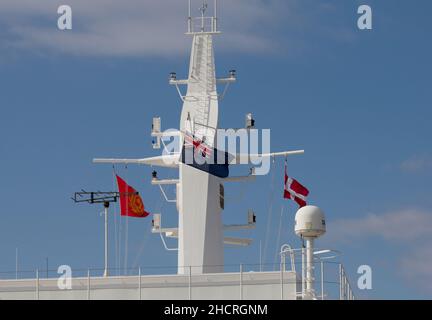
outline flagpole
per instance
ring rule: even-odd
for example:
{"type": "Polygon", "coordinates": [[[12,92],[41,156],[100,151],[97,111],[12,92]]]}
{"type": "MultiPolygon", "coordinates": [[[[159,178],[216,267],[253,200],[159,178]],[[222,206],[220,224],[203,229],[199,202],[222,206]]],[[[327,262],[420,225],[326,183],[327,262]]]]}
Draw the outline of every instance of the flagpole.
{"type": "Polygon", "coordinates": [[[106,277],[109,275],[108,272],[108,214],[109,202],[105,201],[107,202],[104,202],[105,226],[105,249],[104,247],[105,252],[104,271],[104,272],[103,276],[106,277]]]}

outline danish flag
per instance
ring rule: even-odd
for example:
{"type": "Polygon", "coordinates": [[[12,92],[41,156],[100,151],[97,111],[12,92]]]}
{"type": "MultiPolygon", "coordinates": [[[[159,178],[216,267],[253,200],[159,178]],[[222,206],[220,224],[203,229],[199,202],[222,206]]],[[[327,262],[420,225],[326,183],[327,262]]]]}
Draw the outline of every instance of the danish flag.
{"type": "Polygon", "coordinates": [[[287,176],[287,165],[285,162],[285,177],[284,194],[284,198],[293,200],[301,207],[303,207],[307,205],[306,200],[309,193],[309,190],[301,184],[296,180],[287,176]]]}

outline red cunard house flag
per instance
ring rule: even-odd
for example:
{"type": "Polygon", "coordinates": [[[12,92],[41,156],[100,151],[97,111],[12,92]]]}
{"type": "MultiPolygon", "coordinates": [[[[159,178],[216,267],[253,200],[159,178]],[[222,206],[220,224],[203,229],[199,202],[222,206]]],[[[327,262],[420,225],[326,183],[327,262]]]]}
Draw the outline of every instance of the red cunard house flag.
{"type": "Polygon", "coordinates": [[[306,200],[309,193],[309,190],[301,184],[296,180],[287,176],[287,164],[285,161],[285,177],[284,194],[284,198],[293,200],[300,206],[298,207],[303,207],[307,205],[306,200]]]}
{"type": "Polygon", "coordinates": [[[119,193],[120,195],[120,200],[121,216],[125,216],[141,218],[148,217],[149,213],[145,211],[143,202],[140,196],[136,190],[132,187],[127,184],[122,178],[116,175],[119,193]]]}

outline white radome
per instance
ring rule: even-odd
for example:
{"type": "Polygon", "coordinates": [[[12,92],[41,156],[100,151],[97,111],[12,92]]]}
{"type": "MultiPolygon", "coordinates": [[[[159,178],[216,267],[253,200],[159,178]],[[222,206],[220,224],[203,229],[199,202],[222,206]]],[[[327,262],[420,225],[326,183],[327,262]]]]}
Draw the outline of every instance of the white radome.
{"type": "Polygon", "coordinates": [[[298,210],[295,216],[295,231],[296,235],[304,237],[311,237],[316,238],[322,236],[326,231],[325,215],[321,209],[315,206],[308,205],[303,207],[298,210]]]}

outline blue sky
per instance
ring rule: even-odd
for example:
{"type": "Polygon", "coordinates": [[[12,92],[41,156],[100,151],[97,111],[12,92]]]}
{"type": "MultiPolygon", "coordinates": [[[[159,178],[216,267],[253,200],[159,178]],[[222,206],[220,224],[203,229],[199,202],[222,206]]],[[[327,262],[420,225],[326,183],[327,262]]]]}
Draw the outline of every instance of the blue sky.
{"type": "MultiPolygon", "coordinates": [[[[246,112],[253,112],[259,128],[272,128],[272,151],[305,148],[306,154],[289,158],[289,172],[311,190],[310,202],[320,206],[327,215],[328,232],[316,245],[342,250],[342,260],[355,284],[357,266],[367,264],[373,268],[373,290],[357,292],[361,298],[430,298],[432,291],[432,251],[427,244],[432,238],[432,203],[430,183],[432,168],[431,92],[432,48],[430,40],[432,4],[427,0],[303,1],[239,1],[221,1],[221,28],[224,33],[216,39],[216,65],[220,77],[233,67],[238,71],[238,80],[220,105],[220,127],[242,127],[246,112]],[[367,3],[373,8],[373,31],[357,30],[357,7],[367,3]]],[[[69,197],[80,189],[113,189],[113,176],[111,167],[91,164],[92,157],[140,157],[157,154],[151,148],[150,128],[152,116],[161,115],[163,128],[177,128],[181,105],[174,88],[167,85],[167,75],[174,70],[181,78],[187,74],[188,53],[191,39],[183,35],[185,7],[181,1],[100,1],[68,0],[74,12],[74,30],[66,32],[57,31],[57,8],[61,1],[46,0],[36,5],[30,0],[3,0],[0,4],[0,158],[2,182],[0,186],[0,271],[13,271],[15,267],[15,248],[19,247],[19,264],[21,271],[45,267],[45,258],[49,257],[50,270],[67,263],[75,269],[103,266],[103,220],[100,207],[74,204],[69,197]]],[[[227,185],[228,198],[223,222],[243,223],[248,207],[257,212],[257,230],[243,233],[256,241],[249,248],[226,248],[227,264],[259,263],[259,243],[268,240],[267,262],[273,263],[276,249],[284,242],[300,246],[292,230],[296,204],[282,199],[283,179],[283,160],[275,162],[273,185],[271,173],[251,185],[227,185]],[[281,241],[277,244],[278,223],[283,206],[281,241]],[[272,232],[267,236],[266,230],[269,217],[272,232]]],[[[176,266],[176,255],[164,250],[158,236],[150,233],[150,219],[130,220],[128,224],[128,267],[176,266]]],[[[165,224],[176,225],[177,215],[174,206],[163,203],[159,190],[150,185],[151,167],[118,167],[116,171],[141,192],[148,210],[163,213],[165,224]]],[[[122,220],[122,245],[123,256],[126,221],[122,220]]],[[[119,264],[112,250],[111,265],[119,264]]],[[[168,176],[173,172],[161,170],[159,175],[168,176]]],[[[110,227],[114,230],[115,219],[113,214],[110,227]]],[[[113,248],[115,234],[110,234],[113,248]]]]}

